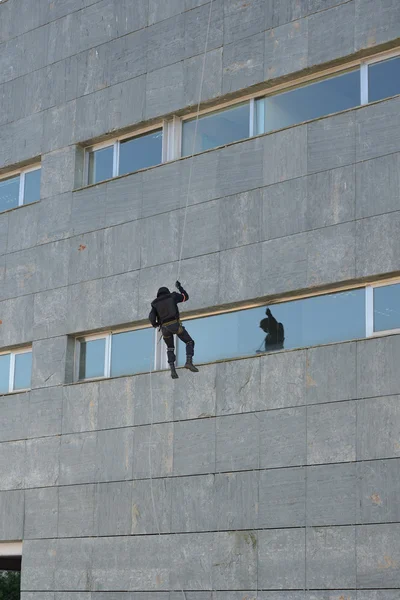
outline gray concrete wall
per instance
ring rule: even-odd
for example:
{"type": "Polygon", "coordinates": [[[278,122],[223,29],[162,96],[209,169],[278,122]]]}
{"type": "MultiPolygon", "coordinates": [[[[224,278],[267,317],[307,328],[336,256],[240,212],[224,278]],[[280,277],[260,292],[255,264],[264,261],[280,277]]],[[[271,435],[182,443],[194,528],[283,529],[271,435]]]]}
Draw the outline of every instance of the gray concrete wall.
{"type": "MultiPolygon", "coordinates": [[[[153,374],[153,407],[149,400],[149,375],[65,386],[71,369],[70,334],[143,321],[156,288],[176,280],[190,163],[188,158],[75,192],[81,179],[82,151],[75,145],[177,112],[182,115],[197,99],[209,6],[207,0],[9,0],[0,6],[0,172],[42,156],[41,202],[0,215],[0,349],[33,342],[32,391],[0,398],[0,541],[23,539],[22,600],[178,600],[186,592],[186,600],[340,600],[398,600],[400,585],[400,422],[399,335],[204,366],[199,376],[183,373],[175,384],[166,373],[153,374]]],[[[195,157],[180,277],[191,292],[189,311],[400,274],[400,101],[398,97],[210,152],[195,157]]],[[[203,102],[211,103],[348,59],[397,45],[400,34],[400,4],[393,0],[246,0],[214,0],[203,102]]]]}

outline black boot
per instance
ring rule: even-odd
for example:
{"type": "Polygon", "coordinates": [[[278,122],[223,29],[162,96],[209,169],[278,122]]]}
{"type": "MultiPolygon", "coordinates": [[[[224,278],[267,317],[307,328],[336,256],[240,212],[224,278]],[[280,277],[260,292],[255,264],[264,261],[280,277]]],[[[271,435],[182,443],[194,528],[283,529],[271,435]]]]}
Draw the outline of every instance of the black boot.
{"type": "Polygon", "coordinates": [[[199,372],[198,368],[197,367],[193,365],[193,357],[191,357],[187,356],[186,361],[185,368],[193,372],[199,372]]]}
{"type": "Polygon", "coordinates": [[[175,364],[173,363],[169,363],[171,374],[172,379],[178,379],[178,375],[176,371],[175,364]]]}

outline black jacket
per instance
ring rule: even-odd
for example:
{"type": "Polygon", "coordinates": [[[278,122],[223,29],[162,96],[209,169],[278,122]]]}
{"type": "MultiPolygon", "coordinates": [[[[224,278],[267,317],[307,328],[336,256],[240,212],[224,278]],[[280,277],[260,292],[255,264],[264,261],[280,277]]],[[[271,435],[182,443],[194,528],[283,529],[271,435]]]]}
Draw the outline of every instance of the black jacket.
{"type": "Polygon", "coordinates": [[[171,321],[179,319],[179,310],[177,305],[188,300],[190,295],[181,287],[181,293],[174,292],[162,293],[159,292],[156,299],[151,304],[152,307],[149,316],[149,320],[153,327],[157,327],[171,321]]]}

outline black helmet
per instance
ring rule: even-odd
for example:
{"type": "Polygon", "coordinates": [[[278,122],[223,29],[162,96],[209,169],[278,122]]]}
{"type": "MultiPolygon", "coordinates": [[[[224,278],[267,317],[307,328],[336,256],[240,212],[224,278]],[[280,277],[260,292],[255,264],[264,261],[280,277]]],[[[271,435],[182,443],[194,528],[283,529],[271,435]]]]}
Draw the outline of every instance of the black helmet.
{"type": "Polygon", "coordinates": [[[162,296],[160,295],[165,295],[170,294],[170,290],[166,287],[160,287],[157,293],[157,297],[162,296]]]}

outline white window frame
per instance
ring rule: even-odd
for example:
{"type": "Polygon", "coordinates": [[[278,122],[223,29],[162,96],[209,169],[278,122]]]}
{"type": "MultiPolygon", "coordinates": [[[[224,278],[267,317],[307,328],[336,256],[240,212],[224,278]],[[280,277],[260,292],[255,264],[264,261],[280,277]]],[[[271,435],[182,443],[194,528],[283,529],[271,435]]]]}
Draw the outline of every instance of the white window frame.
{"type": "MultiPolygon", "coordinates": [[[[89,166],[91,153],[106,148],[113,147],[113,162],[112,175],[111,179],[115,178],[119,176],[119,166],[120,145],[124,141],[149,134],[153,132],[162,131],[163,136],[162,143],[162,153],[161,164],[166,161],[164,147],[164,139],[166,136],[166,121],[150,126],[106,141],[101,143],[90,146],[85,149],[84,172],[84,177],[85,185],[97,185],[103,183],[103,181],[96,183],[89,183],[89,166]]],[[[137,172],[136,170],[131,173],[137,172]]]]}
{"type": "Polygon", "coordinates": [[[376,283],[366,287],[366,337],[381,337],[390,334],[396,334],[400,333],[400,328],[389,329],[385,330],[378,331],[374,331],[374,290],[380,287],[387,287],[387,286],[400,284],[400,279],[395,279],[376,283]]]}
{"type": "Polygon", "coordinates": [[[32,346],[28,346],[14,350],[8,350],[0,352],[0,356],[5,356],[10,355],[10,364],[8,378],[8,392],[2,392],[0,395],[3,395],[13,393],[22,393],[27,391],[31,389],[31,387],[14,389],[15,379],[15,360],[16,356],[21,354],[32,353],[32,346]]]}
{"type": "MultiPolygon", "coordinates": [[[[35,164],[25,168],[6,173],[0,176],[0,182],[9,179],[15,178],[19,176],[19,187],[18,204],[15,208],[22,206],[25,206],[24,202],[25,184],[25,178],[26,174],[34,171],[41,170],[41,164],[35,164]]],[[[11,208],[6,210],[12,210],[11,208]]],[[[5,212],[4,210],[0,212],[5,212]]]]}

